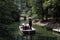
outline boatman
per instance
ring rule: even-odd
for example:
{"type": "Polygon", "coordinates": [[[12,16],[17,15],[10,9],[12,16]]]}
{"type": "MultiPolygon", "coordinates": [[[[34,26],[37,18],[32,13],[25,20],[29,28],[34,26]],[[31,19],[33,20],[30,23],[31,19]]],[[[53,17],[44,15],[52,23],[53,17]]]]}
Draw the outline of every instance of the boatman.
{"type": "Polygon", "coordinates": [[[29,17],[29,26],[31,30],[32,24],[32,19],[33,18],[29,17]]]}

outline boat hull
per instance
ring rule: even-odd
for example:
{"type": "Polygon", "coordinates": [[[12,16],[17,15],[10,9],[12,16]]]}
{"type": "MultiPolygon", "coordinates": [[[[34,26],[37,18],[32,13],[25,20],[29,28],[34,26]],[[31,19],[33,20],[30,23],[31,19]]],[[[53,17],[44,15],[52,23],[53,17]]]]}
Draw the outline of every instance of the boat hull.
{"type": "Polygon", "coordinates": [[[24,33],[22,34],[28,35],[32,35],[36,33],[36,29],[32,27],[32,29],[23,30],[20,25],[19,27],[20,31],[24,33]]]}

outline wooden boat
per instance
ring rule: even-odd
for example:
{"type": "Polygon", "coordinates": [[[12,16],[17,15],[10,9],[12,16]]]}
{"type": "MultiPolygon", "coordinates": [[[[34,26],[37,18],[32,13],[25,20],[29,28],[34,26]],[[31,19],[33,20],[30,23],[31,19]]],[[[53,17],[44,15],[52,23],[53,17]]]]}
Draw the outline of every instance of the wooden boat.
{"type": "Polygon", "coordinates": [[[60,29],[51,29],[56,32],[60,32],[60,29]]]}
{"type": "Polygon", "coordinates": [[[36,29],[32,27],[31,29],[27,29],[25,30],[21,28],[23,26],[19,26],[20,31],[24,33],[22,34],[28,35],[35,34],[36,30],[36,29]]]}

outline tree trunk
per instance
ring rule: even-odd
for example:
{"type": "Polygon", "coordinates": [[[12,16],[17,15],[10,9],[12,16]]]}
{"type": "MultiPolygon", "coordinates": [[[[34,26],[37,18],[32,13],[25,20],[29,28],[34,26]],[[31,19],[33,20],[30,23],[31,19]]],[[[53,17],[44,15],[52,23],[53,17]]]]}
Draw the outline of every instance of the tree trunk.
{"type": "Polygon", "coordinates": [[[46,10],[46,22],[48,19],[48,7],[46,10]]]}

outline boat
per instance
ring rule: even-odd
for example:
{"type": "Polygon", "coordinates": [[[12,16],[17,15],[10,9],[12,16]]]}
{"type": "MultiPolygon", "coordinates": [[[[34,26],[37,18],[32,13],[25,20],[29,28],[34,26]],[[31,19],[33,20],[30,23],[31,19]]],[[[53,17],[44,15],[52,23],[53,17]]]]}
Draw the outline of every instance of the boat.
{"type": "Polygon", "coordinates": [[[51,29],[56,32],[60,32],[60,28],[55,28],[57,29],[51,29]]]}
{"type": "Polygon", "coordinates": [[[29,35],[35,34],[36,30],[35,28],[31,27],[31,29],[27,29],[25,30],[21,27],[23,26],[19,26],[20,31],[24,33],[22,34],[29,35]]]}

